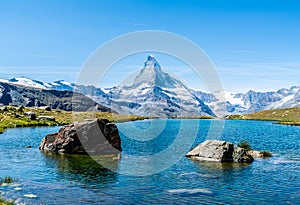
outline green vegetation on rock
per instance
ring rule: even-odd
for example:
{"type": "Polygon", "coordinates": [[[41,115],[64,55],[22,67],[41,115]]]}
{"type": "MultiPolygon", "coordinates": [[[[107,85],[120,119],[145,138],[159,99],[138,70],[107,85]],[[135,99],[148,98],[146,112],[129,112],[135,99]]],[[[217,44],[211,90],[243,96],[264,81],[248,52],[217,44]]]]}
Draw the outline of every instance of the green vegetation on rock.
{"type": "Polygon", "coordinates": [[[238,144],[237,146],[244,149],[246,151],[252,150],[251,149],[251,148],[250,144],[246,141],[243,141],[239,143],[238,144]]]}
{"type": "Polygon", "coordinates": [[[261,153],[262,157],[267,158],[272,156],[272,154],[270,152],[266,151],[262,151],[261,153]]]}
{"type": "Polygon", "coordinates": [[[15,181],[12,177],[8,176],[6,177],[5,177],[1,179],[0,180],[0,185],[4,183],[9,184],[15,181]]]}

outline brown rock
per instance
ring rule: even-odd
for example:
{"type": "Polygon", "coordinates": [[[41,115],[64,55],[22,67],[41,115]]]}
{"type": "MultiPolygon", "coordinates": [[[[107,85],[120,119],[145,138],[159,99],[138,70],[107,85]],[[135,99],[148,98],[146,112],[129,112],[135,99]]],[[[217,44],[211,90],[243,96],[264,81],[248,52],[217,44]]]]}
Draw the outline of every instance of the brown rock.
{"type": "Polygon", "coordinates": [[[58,133],[50,134],[45,137],[42,141],[39,148],[41,150],[59,153],[77,153],[100,154],[113,154],[118,153],[122,150],[121,145],[121,141],[120,137],[118,133],[118,129],[116,125],[105,120],[98,119],[96,120],[83,122],[81,123],[75,123],[68,125],[64,126],[60,129],[58,133]]]}

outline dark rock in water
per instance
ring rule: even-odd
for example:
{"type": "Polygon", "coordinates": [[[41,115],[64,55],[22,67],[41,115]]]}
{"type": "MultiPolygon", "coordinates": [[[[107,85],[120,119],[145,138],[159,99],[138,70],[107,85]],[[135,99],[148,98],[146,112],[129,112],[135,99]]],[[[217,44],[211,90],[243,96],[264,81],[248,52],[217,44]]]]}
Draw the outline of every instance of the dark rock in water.
{"type": "Polygon", "coordinates": [[[26,117],[31,120],[36,120],[36,114],[33,112],[25,112],[24,115],[24,117],[26,117]]]}
{"type": "Polygon", "coordinates": [[[68,125],[64,126],[60,129],[58,133],[48,134],[42,141],[39,148],[41,150],[59,153],[77,153],[100,154],[116,154],[122,151],[121,145],[121,141],[120,137],[118,133],[118,129],[116,125],[107,121],[107,120],[98,119],[96,120],[83,122],[81,123],[75,123],[68,125]]]}
{"type": "Polygon", "coordinates": [[[246,151],[245,150],[245,149],[238,147],[235,146],[234,149],[234,151],[232,155],[233,157],[234,162],[243,163],[249,163],[254,161],[253,157],[246,151]]]}
{"type": "Polygon", "coordinates": [[[232,162],[249,163],[253,161],[253,160],[252,156],[247,153],[243,148],[235,147],[232,143],[224,141],[212,140],[208,140],[200,144],[188,153],[187,152],[186,156],[199,161],[204,161],[225,162],[232,162]]]}

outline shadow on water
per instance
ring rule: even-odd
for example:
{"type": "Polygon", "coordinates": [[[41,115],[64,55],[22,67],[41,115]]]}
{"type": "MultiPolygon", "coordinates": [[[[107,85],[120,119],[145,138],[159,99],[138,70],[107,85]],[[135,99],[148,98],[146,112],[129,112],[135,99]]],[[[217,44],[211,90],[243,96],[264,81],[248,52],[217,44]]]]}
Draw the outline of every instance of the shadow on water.
{"type": "Polygon", "coordinates": [[[44,156],[45,156],[46,166],[56,169],[58,180],[60,181],[62,180],[81,185],[81,186],[89,188],[103,186],[117,182],[117,174],[110,170],[117,170],[119,161],[116,156],[97,157],[93,158],[87,155],[69,154],[65,154],[45,153],[44,156]],[[108,168],[104,167],[110,167],[108,168]]]}

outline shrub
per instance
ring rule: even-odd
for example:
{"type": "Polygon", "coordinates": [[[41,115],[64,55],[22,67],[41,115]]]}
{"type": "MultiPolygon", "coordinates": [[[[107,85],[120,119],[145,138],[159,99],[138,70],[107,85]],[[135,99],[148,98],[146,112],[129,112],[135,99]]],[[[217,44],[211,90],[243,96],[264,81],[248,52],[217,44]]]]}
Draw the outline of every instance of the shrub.
{"type": "Polygon", "coordinates": [[[247,151],[251,150],[251,146],[250,145],[247,141],[243,141],[239,143],[238,144],[237,146],[241,148],[244,148],[245,151],[247,151]]]}
{"type": "Polygon", "coordinates": [[[8,176],[6,177],[5,177],[1,179],[0,180],[0,184],[5,183],[9,184],[10,183],[14,182],[15,181],[12,177],[8,176]]]}
{"type": "Polygon", "coordinates": [[[271,157],[272,155],[270,152],[266,151],[262,151],[261,153],[262,157],[268,158],[266,157],[271,157]]]}

